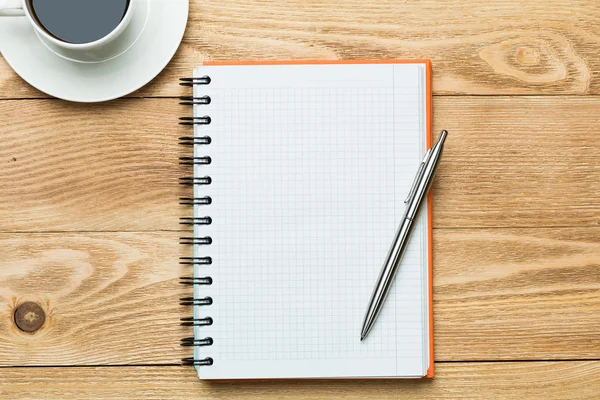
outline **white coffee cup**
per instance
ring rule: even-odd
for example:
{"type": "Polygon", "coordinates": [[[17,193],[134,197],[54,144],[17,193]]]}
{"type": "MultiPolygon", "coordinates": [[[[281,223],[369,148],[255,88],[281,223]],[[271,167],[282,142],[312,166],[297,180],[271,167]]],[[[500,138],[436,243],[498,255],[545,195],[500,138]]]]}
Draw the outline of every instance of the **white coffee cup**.
{"type": "Polygon", "coordinates": [[[44,44],[53,51],[65,58],[72,59],[73,61],[92,62],[105,60],[113,55],[118,54],[120,50],[118,45],[115,45],[116,39],[126,31],[134,12],[136,1],[132,0],[129,5],[121,21],[110,33],[99,39],[91,42],[83,43],[71,43],[60,40],[48,33],[36,20],[32,15],[32,11],[29,9],[30,3],[26,0],[0,0],[0,17],[8,16],[17,17],[26,17],[29,22],[33,27],[37,35],[44,44]]]}

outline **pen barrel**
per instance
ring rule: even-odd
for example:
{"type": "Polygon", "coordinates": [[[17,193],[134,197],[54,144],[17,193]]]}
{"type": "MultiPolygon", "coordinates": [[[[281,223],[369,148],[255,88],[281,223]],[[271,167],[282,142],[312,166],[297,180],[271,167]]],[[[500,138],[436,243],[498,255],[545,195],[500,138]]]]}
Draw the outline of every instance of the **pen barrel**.
{"type": "Polygon", "coordinates": [[[408,246],[410,236],[416,224],[414,219],[405,218],[405,219],[398,229],[396,233],[394,241],[390,248],[378,279],[377,286],[382,288],[381,293],[382,302],[384,302],[387,295],[392,285],[395,276],[399,268],[400,262],[408,246]]]}
{"type": "MultiPolygon", "coordinates": [[[[426,197],[432,184],[433,180],[443,148],[443,141],[433,148],[430,160],[424,169],[421,181],[417,183],[414,191],[414,195],[407,207],[402,221],[397,231],[384,263],[375,288],[372,299],[376,302],[383,303],[388,292],[393,283],[393,279],[399,267],[401,260],[408,245],[410,236],[413,230],[420,212],[425,202],[426,197]]],[[[377,307],[378,314],[382,304],[377,307]]]]}
{"type": "Polygon", "coordinates": [[[425,199],[431,187],[436,172],[439,165],[439,160],[443,150],[443,141],[436,144],[432,149],[432,152],[428,162],[424,169],[421,180],[417,182],[414,191],[414,196],[407,206],[405,217],[411,219],[416,219],[422,206],[425,202],[425,199]]]}
{"type": "Polygon", "coordinates": [[[448,132],[443,130],[438,141],[426,154],[422,163],[419,168],[415,180],[409,192],[407,200],[408,204],[402,220],[387,255],[371,297],[363,323],[361,334],[361,341],[369,333],[380,311],[392,285],[403,255],[408,245],[410,236],[414,228],[416,221],[433,181],[434,176],[438,166],[448,132]]]}
{"type": "Polygon", "coordinates": [[[395,274],[397,273],[401,259],[409,243],[409,239],[416,222],[414,219],[404,218],[395,235],[393,243],[388,252],[371,297],[363,323],[363,331],[360,336],[366,336],[372,327],[374,322],[378,315],[393,283],[395,274]]]}

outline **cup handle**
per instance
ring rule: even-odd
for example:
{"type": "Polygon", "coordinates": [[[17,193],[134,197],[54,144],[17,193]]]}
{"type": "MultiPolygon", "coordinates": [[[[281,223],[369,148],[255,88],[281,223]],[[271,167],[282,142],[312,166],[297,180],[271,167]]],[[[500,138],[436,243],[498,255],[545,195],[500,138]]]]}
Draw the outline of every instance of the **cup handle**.
{"type": "Polygon", "coordinates": [[[0,16],[24,16],[25,14],[23,7],[23,0],[0,0],[0,16]]]}

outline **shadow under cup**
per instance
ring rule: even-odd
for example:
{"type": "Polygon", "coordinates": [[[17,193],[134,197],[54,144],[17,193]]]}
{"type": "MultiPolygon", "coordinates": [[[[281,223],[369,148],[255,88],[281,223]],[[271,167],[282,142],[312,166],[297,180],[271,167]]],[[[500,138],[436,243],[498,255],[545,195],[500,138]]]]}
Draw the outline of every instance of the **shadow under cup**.
{"type": "Polygon", "coordinates": [[[85,44],[95,42],[104,38],[116,29],[125,17],[130,6],[131,0],[25,0],[26,6],[37,25],[49,35],[59,41],[70,44],[85,44]]]}

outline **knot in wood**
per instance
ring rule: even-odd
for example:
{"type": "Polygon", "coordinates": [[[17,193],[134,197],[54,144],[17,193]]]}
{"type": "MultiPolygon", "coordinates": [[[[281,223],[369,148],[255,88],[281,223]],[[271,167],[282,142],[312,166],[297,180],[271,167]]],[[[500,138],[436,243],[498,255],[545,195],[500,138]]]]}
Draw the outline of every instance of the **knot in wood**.
{"type": "Polygon", "coordinates": [[[14,314],[14,320],[17,327],[24,332],[32,333],[37,331],[44,325],[46,318],[45,312],[40,305],[34,302],[25,302],[17,307],[14,314]]]}

